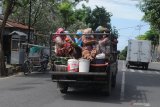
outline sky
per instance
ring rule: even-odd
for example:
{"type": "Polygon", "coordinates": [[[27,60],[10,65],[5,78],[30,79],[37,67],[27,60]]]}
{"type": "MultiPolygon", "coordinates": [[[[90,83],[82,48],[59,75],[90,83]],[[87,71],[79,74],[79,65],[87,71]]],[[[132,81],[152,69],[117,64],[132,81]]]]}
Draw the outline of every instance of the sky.
{"type": "Polygon", "coordinates": [[[100,7],[103,6],[107,11],[112,13],[111,22],[112,26],[114,26],[118,29],[119,35],[118,42],[119,40],[118,46],[118,50],[122,50],[128,45],[128,41],[129,39],[133,39],[140,34],[144,34],[148,29],[149,31],[149,24],[141,20],[144,14],[145,13],[142,13],[136,5],[137,4],[138,4],[140,0],[89,0],[89,2],[88,3],[84,2],[82,2],[77,6],[80,7],[82,6],[80,5],[84,3],[87,6],[91,7],[91,9],[94,9],[96,5],[100,7]],[[142,27],[139,27],[140,26],[142,27]]]}

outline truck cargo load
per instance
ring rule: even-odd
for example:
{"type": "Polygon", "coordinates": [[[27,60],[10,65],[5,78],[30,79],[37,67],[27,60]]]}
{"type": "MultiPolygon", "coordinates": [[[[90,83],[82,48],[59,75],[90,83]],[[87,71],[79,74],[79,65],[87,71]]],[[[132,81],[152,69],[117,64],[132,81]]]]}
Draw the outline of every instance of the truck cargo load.
{"type": "MultiPolygon", "coordinates": [[[[53,82],[57,82],[57,84],[61,93],[67,93],[69,87],[81,87],[86,88],[92,86],[96,88],[101,86],[102,91],[105,91],[107,95],[110,95],[111,91],[111,89],[115,87],[116,85],[116,77],[118,69],[117,56],[117,42],[117,37],[112,36],[110,33],[106,32],[100,32],[96,33],[88,32],[86,31],[90,31],[90,29],[87,29],[82,35],[82,44],[83,44],[81,48],[82,50],[82,54],[81,58],[75,59],[77,58],[73,56],[71,57],[69,56],[68,62],[62,66],[63,65],[61,59],[62,58],[64,57],[54,56],[57,57],[53,62],[54,70],[53,68],[52,79],[53,82]],[[71,72],[71,66],[75,67],[76,65],[76,71],[72,70],[71,72]],[[93,49],[91,51],[90,48],[92,44],[93,49]],[[77,64],[79,65],[78,70],[77,72],[77,64]],[[78,59],[79,63],[76,63],[78,59]],[[95,48],[95,47],[99,47],[99,48],[95,48]],[[98,44],[103,45],[99,46],[100,45],[98,44]],[[102,47],[103,46],[103,50],[102,47]]],[[[69,35],[75,35],[74,33],[70,33],[69,35]]],[[[72,44],[73,48],[76,46],[72,44]]],[[[68,56],[64,56],[67,57],[68,57],[68,56]]]]}

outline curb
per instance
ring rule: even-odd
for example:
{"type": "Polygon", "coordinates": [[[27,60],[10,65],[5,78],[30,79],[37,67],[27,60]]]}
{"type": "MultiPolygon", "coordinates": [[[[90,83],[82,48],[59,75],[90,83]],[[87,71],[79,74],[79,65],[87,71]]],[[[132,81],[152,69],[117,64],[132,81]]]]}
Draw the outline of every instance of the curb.
{"type": "Polygon", "coordinates": [[[21,68],[21,66],[12,67],[14,66],[10,67],[7,67],[6,70],[6,76],[2,77],[0,77],[1,78],[9,77],[15,75],[20,74],[18,73],[22,73],[21,68]]]}

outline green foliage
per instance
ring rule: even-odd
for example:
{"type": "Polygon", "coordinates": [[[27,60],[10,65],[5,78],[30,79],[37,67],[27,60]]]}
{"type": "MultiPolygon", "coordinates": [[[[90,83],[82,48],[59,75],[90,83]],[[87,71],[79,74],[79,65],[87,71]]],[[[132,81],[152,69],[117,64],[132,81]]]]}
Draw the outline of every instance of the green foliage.
{"type": "Polygon", "coordinates": [[[63,2],[58,5],[58,10],[59,8],[60,13],[62,16],[63,21],[64,25],[64,29],[65,27],[66,29],[75,22],[76,19],[75,18],[73,15],[74,11],[73,10],[73,6],[71,2],[65,1],[67,2],[63,2]]]}
{"type": "Polygon", "coordinates": [[[91,12],[91,9],[90,8],[83,5],[83,8],[81,9],[76,9],[74,12],[74,16],[76,20],[77,18],[77,20],[85,22],[86,18],[89,13],[90,10],[91,12]]]}
{"type": "MultiPolygon", "coordinates": [[[[60,23],[61,21],[60,22],[61,17],[59,17],[57,18],[55,9],[54,2],[53,0],[32,0],[32,1],[31,4],[32,2],[31,9],[32,7],[31,16],[31,25],[34,29],[35,27],[36,32],[42,33],[45,34],[49,33],[49,31],[54,27],[52,27],[52,23],[54,23],[54,21],[58,27],[59,24],[56,23],[60,23]],[[57,19],[56,21],[54,20],[57,19]]],[[[19,0],[19,5],[16,5],[16,7],[10,18],[16,21],[21,23],[26,24],[28,25],[29,15],[29,0],[19,0]]]]}
{"type": "Polygon", "coordinates": [[[147,39],[146,35],[140,35],[136,37],[136,39],[141,40],[147,40],[147,39]]]}
{"type": "Polygon", "coordinates": [[[77,20],[75,23],[70,26],[69,26],[67,30],[71,32],[75,32],[79,29],[83,29],[88,27],[87,26],[84,22],[80,21],[77,20]]]}
{"type": "Polygon", "coordinates": [[[120,52],[119,57],[120,60],[125,60],[127,56],[127,46],[120,52]]]}
{"type": "Polygon", "coordinates": [[[126,60],[126,56],[125,58],[124,56],[120,54],[119,56],[119,60],[126,60]]]}
{"type": "MultiPolygon", "coordinates": [[[[93,10],[92,11],[90,7],[86,7],[85,5],[82,5],[82,9],[76,9],[75,6],[81,1],[89,1],[87,0],[63,0],[63,2],[59,3],[55,2],[55,0],[32,0],[31,22],[31,27],[33,27],[35,29],[36,33],[43,34],[49,34],[50,31],[55,32],[55,30],[59,27],[63,27],[67,30],[75,32],[78,29],[83,29],[88,27],[92,27],[94,31],[99,25],[109,28],[111,31],[112,35],[114,35],[118,37],[118,32],[115,27],[111,28],[111,23],[110,23],[112,14],[106,11],[104,7],[98,7],[98,6],[93,10]]],[[[16,0],[18,1],[10,18],[20,23],[28,25],[29,15],[29,0],[16,0]]]]}
{"type": "Polygon", "coordinates": [[[150,23],[152,27],[156,28],[156,29],[160,30],[160,16],[159,18],[160,14],[160,1],[158,0],[142,0],[139,5],[139,7],[141,10],[141,11],[145,13],[143,17],[143,20],[150,23]]]}
{"type": "Polygon", "coordinates": [[[105,8],[104,7],[100,7],[96,6],[96,8],[92,11],[88,11],[88,14],[85,21],[87,22],[85,23],[89,25],[89,27],[93,28],[94,31],[97,27],[97,26],[101,26],[99,25],[106,27],[110,29],[111,27],[110,23],[111,19],[109,18],[113,15],[111,13],[107,12],[105,8]]]}
{"type": "Polygon", "coordinates": [[[111,35],[112,35],[118,38],[119,34],[118,31],[114,25],[111,30],[111,35]]]}
{"type": "Polygon", "coordinates": [[[139,40],[150,40],[151,41],[153,46],[157,46],[159,43],[159,34],[156,30],[152,29],[148,31],[143,35],[139,35],[141,36],[135,37],[139,40]]]}

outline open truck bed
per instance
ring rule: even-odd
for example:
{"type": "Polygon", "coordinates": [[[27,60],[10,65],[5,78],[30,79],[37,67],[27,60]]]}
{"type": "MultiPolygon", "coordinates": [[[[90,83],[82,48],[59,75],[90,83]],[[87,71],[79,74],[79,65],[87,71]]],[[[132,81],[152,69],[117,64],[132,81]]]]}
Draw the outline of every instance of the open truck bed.
{"type": "Polygon", "coordinates": [[[83,86],[83,87],[90,86],[99,86],[104,87],[105,92],[106,90],[107,95],[110,95],[111,91],[111,87],[115,87],[116,81],[117,68],[116,70],[117,63],[113,63],[109,65],[109,64],[106,65],[105,63],[104,65],[100,64],[92,65],[90,71],[91,72],[78,72],[58,71],[54,71],[52,74],[52,80],[53,82],[57,82],[60,89],[61,93],[66,93],[68,88],[68,87],[83,86]],[[93,68],[95,69],[92,69],[93,68]]]}
{"type": "MultiPolygon", "coordinates": [[[[106,64],[90,64],[90,68],[89,72],[69,72],[63,68],[62,69],[64,70],[54,70],[52,76],[52,80],[58,84],[60,92],[63,93],[67,93],[68,87],[74,87],[79,86],[79,85],[84,87],[85,88],[90,85],[96,87],[94,88],[101,86],[104,91],[105,91],[107,95],[110,95],[112,86],[113,87],[115,87],[116,83],[116,77],[118,69],[117,56],[117,43],[112,42],[118,37],[116,37],[112,36],[110,33],[106,33],[102,32],[104,33],[94,33],[82,34],[85,35],[95,35],[96,39],[100,38],[97,36],[108,35],[108,38],[112,41],[107,43],[109,44],[106,44],[106,53],[105,51],[106,57],[106,64]]],[[[71,33],[67,35],[77,35],[72,33],[71,33]]]]}

